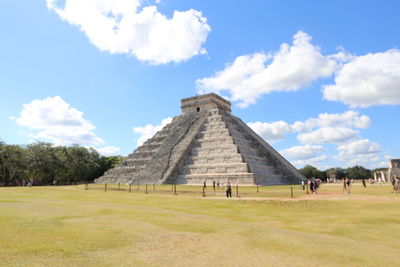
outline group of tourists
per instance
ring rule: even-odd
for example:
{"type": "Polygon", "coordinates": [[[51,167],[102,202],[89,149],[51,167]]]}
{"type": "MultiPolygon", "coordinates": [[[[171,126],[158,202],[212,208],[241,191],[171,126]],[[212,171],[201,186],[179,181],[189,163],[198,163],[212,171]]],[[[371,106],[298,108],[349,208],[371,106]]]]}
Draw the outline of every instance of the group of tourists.
{"type": "Polygon", "coordinates": [[[305,190],[305,187],[309,188],[311,193],[313,193],[317,194],[320,187],[321,181],[322,183],[321,179],[313,177],[311,179],[307,179],[307,181],[302,180],[302,189],[305,190]]]}
{"type": "Polygon", "coordinates": [[[400,193],[400,178],[399,176],[395,176],[392,178],[393,192],[396,193],[400,193]]]}
{"type": "MultiPolygon", "coordinates": [[[[226,196],[227,198],[231,198],[232,196],[232,187],[229,181],[228,182],[226,185],[226,196]]],[[[219,191],[220,187],[224,187],[224,183],[220,183],[219,181],[213,181],[212,183],[213,187],[213,191],[215,191],[217,188],[219,191]]],[[[203,189],[207,189],[207,184],[205,180],[203,184],[203,189]]]]}

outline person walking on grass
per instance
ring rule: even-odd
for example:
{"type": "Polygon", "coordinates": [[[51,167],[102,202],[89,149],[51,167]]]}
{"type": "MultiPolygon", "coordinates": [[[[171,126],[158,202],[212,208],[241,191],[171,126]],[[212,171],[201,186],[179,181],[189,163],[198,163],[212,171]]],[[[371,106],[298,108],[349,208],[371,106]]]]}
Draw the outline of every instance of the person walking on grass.
{"type": "Polygon", "coordinates": [[[346,190],[347,193],[347,180],[346,182],[347,178],[342,178],[343,186],[343,194],[344,194],[346,190]]]}
{"type": "Polygon", "coordinates": [[[365,179],[362,179],[362,183],[364,188],[368,187],[366,185],[365,179]]]}
{"type": "Polygon", "coordinates": [[[395,193],[399,193],[399,182],[400,182],[398,177],[396,176],[394,176],[392,181],[393,187],[393,192],[395,193]]]}
{"type": "Polygon", "coordinates": [[[347,178],[346,178],[347,192],[350,193],[351,193],[351,179],[347,178]]]}
{"type": "Polygon", "coordinates": [[[230,184],[229,181],[227,185],[226,194],[227,198],[231,198],[232,196],[232,189],[230,184]]]}

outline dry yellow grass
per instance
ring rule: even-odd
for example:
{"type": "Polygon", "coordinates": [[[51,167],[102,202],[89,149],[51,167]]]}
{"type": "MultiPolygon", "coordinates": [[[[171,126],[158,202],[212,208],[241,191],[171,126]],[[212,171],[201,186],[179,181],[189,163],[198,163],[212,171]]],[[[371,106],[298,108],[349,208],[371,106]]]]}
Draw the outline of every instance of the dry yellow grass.
{"type": "MultiPolygon", "coordinates": [[[[215,193],[209,187],[206,199],[201,197],[201,187],[190,187],[178,186],[178,195],[172,195],[170,186],[158,187],[156,192],[150,191],[146,194],[142,191],[129,192],[114,190],[105,192],[102,185],[90,185],[86,192],[83,186],[15,188],[0,188],[0,263],[7,266],[228,266],[397,266],[400,258],[400,219],[398,215],[400,208],[400,195],[392,194],[390,185],[370,186],[365,189],[358,185],[353,186],[353,194],[342,194],[340,185],[324,185],[319,195],[307,195],[296,185],[294,199],[290,199],[290,186],[263,187],[258,194],[255,187],[239,187],[241,199],[224,199],[222,190],[215,193]]],[[[110,185],[108,189],[117,188],[117,185],[110,185]]]]}

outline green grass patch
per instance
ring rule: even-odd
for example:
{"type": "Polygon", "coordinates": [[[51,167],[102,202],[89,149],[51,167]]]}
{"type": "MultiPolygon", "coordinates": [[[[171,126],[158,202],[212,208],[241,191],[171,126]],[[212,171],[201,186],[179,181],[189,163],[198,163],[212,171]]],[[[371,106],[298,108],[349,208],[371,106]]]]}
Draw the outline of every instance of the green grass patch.
{"type": "Polygon", "coordinates": [[[258,187],[258,192],[255,186],[239,187],[239,198],[233,188],[234,198],[226,199],[222,188],[214,190],[209,186],[206,192],[206,197],[202,197],[202,187],[177,185],[177,196],[170,186],[148,186],[147,195],[143,185],[129,189],[126,185],[109,184],[106,192],[103,185],[91,185],[86,191],[84,185],[56,187],[0,188],[0,261],[2,266],[173,266],[365,266],[397,266],[400,255],[400,218],[398,214],[400,207],[400,194],[393,194],[390,185],[375,185],[364,188],[360,185],[354,185],[351,194],[343,194],[341,185],[323,185],[318,195],[308,195],[298,185],[292,186],[295,198],[291,198],[291,186],[258,187]]]}

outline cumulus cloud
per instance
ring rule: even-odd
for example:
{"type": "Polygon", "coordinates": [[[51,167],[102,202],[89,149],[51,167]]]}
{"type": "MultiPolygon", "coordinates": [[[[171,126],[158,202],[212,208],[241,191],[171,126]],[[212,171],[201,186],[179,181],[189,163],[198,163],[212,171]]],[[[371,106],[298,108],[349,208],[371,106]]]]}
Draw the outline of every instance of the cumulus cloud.
{"type": "Polygon", "coordinates": [[[308,145],[296,146],[294,146],[290,148],[280,151],[280,153],[286,157],[296,159],[309,159],[314,158],[319,154],[325,151],[324,146],[306,144],[308,145]]]}
{"type": "Polygon", "coordinates": [[[172,118],[170,117],[163,119],[160,125],[157,125],[155,126],[151,124],[147,124],[146,126],[142,127],[133,127],[133,132],[140,135],[140,136],[137,141],[137,146],[140,146],[146,141],[150,138],[157,132],[161,130],[164,126],[172,122],[172,118]]]}
{"type": "Polygon", "coordinates": [[[31,138],[36,139],[43,139],[48,140],[57,145],[77,144],[84,145],[98,145],[104,143],[102,139],[96,136],[94,132],[95,128],[93,124],[83,118],[83,113],[80,111],[72,107],[59,96],[55,96],[40,100],[35,100],[28,104],[24,104],[19,117],[15,118],[17,124],[27,127],[36,132],[31,134],[31,138]]]}
{"type": "Polygon", "coordinates": [[[112,146],[104,146],[106,147],[96,148],[96,149],[99,153],[105,156],[115,156],[120,154],[120,148],[112,146]]]}
{"type": "Polygon", "coordinates": [[[384,52],[355,57],[349,62],[344,65],[337,73],[335,79],[335,84],[331,85],[327,85],[323,87],[324,98],[328,100],[339,101],[354,107],[366,107],[374,105],[393,105],[400,104],[400,50],[393,49],[384,52]]]}
{"type": "Polygon", "coordinates": [[[336,148],[340,151],[339,156],[348,155],[353,156],[351,155],[362,154],[373,154],[377,153],[381,151],[379,144],[369,141],[371,140],[365,139],[361,139],[352,142],[340,145],[336,148]]]}
{"type": "Polygon", "coordinates": [[[323,169],[327,169],[330,167],[325,163],[329,158],[329,156],[327,155],[320,155],[322,156],[317,156],[312,158],[296,160],[292,162],[295,166],[299,168],[303,167],[307,165],[311,165],[318,168],[318,169],[325,170],[323,169]]]}
{"type": "Polygon", "coordinates": [[[354,141],[339,145],[336,149],[340,152],[333,158],[336,160],[343,163],[347,167],[357,165],[362,165],[367,167],[374,168],[378,166],[382,160],[380,156],[381,149],[380,145],[367,139],[359,139],[354,141]]]}
{"type": "Polygon", "coordinates": [[[323,127],[308,133],[300,133],[297,137],[300,142],[304,144],[315,144],[342,143],[349,140],[357,137],[358,131],[350,128],[340,127],[323,127]]]}
{"type": "Polygon", "coordinates": [[[277,121],[275,122],[270,123],[260,122],[251,122],[247,123],[248,126],[253,129],[253,130],[267,141],[270,142],[275,142],[275,141],[284,139],[285,134],[291,133],[293,131],[293,127],[286,122],[284,121],[277,121]]]}
{"type": "Polygon", "coordinates": [[[126,54],[134,56],[141,61],[145,61],[154,64],[165,64],[171,62],[179,63],[199,54],[205,54],[206,50],[202,47],[211,29],[202,13],[192,9],[185,11],[174,11],[172,18],[168,18],[159,12],[156,6],[143,6],[143,0],[67,0],[62,1],[54,0],[46,0],[48,9],[55,12],[64,20],[80,28],[87,36],[91,43],[103,51],[107,51],[111,53],[126,54]]]}
{"type": "Polygon", "coordinates": [[[319,127],[349,127],[365,129],[369,127],[371,123],[371,121],[369,117],[365,115],[360,116],[358,112],[350,110],[341,114],[335,113],[323,113],[319,114],[317,118],[312,118],[308,119],[304,122],[298,121],[293,124],[293,128],[300,132],[305,131],[309,131],[314,128],[319,127]]]}
{"type": "MultiPolygon", "coordinates": [[[[364,129],[370,127],[371,121],[369,117],[365,115],[361,115],[357,112],[350,110],[343,113],[321,113],[315,118],[310,118],[304,121],[297,121],[292,124],[290,124],[284,121],[266,122],[250,122],[246,124],[266,140],[269,142],[273,142],[284,139],[285,135],[297,132],[306,134],[301,137],[306,139],[313,135],[315,136],[318,133],[310,133],[313,129],[329,127],[333,129],[339,128],[339,131],[344,131],[340,128],[357,128],[364,129]]],[[[325,134],[328,130],[319,130],[324,132],[325,134]]],[[[354,135],[347,135],[353,139],[354,135]]],[[[354,131],[355,135],[358,132],[354,131]]]]}
{"type": "Polygon", "coordinates": [[[238,56],[233,63],[227,65],[224,70],[217,72],[214,76],[197,80],[196,83],[199,93],[229,91],[231,95],[231,101],[239,101],[239,106],[244,107],[255,103],[257,99],[266,94],[276,91],[295,91],[309,84],[319,78],[330,76],[337,70],[342,60],[348,60],[346,53],[342,51],[335,55],[326,56],[321,54],[320,49],[311,43],[311,37],[305,32],[299,31],[293,37],[293,41],[292,46],[284,42],[277,53],[273,54],[257,53],[249,55],[238,56]]]}

